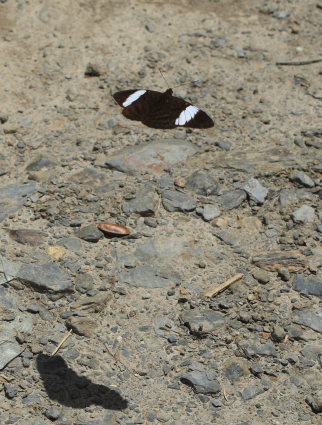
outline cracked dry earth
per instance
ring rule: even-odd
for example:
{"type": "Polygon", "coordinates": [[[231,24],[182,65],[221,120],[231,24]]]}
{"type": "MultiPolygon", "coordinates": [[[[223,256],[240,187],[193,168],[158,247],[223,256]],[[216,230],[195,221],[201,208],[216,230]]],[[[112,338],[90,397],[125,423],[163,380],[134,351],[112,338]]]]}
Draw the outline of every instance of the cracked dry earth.
{"type": "Polygon", "coordinates": [[[318,1],[228,0],[126,1],[0,0],[0,242],[0,424],[39,425],[167,424],[172,425],[257,425],[322,424],[322,276],[322,208],[322,123],[322,3],[318,1]],[[209,130],[154,130],[124,118],[111,96],[115,91],[136,88],[166,90],[160,69],[177,95],[204,109],[216,122],[209,130]],[[126,227],[131,233],[123,236],[102,232],[97,226],[104,221],[126,227]],[[243,277],[212,298],[204,295],[239,273],[243,277]]]}

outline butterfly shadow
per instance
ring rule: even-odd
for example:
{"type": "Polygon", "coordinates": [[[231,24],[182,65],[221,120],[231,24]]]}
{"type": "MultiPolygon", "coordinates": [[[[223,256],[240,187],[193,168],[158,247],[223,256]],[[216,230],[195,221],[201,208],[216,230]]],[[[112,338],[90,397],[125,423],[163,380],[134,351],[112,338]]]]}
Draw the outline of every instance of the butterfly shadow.
{"type": "Polygon", "coordinates": [[[103,385],[96,384],[84,376],[79,375],[67,365],[66,361],[60,355],[52,356],[42,354],[38,354],[36,361],[36,366],[44,385],[47,394],[50,399],[57,402],[62,405],[75,408],[84,408],[93,405],[99,405],[106,409],[115,410],[123,410],[128,406],[128,402],[118,392],[103,385]]]}

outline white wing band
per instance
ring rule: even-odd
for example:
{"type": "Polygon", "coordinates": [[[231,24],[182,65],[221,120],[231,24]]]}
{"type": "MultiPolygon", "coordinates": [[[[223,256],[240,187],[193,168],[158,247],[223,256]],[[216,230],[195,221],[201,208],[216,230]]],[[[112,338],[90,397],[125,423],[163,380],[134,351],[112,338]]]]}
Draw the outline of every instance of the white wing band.
{"type": "Polygon", "coordinates": [[[138,90],[133,93],[123,102],[122,106],[125,107],[129,106],[130,105],[134,102],[146,92],[146,90],[138,90]]]}
{"type": "MultiPolygon", "coordinates": [[[[192,120],[199,110],[197,107],[191,105],[181,112],[179,116],[175,121],[175,125],[179,125],[180,126],[185,125],[188,121],[192,120]]],[[[130,95],[129,99],[131,97],[130,95]]]]}

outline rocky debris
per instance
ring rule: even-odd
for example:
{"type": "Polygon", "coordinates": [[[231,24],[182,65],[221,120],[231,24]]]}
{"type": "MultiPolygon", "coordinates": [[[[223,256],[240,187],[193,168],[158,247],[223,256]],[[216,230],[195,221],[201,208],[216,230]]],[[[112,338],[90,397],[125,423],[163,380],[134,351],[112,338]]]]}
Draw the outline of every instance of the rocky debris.
{"type": "Polygon", "coordinates": [[[201,215],[203,219],[207,222],[212,220],[220,216],[221,215],[221,211],[220,210],[217,206],[209,204],[207,204],[202,207],[196,209],[196,213],[199,215],[201,215]]]}
{"type": "Polygon", "coordinates": [[[280,191],[279,198],[279,202],[282,207],[285,207],[289,205],[295,204],[299,201],[299,197],[296,190],[292,189],[283,189],[280,191]]]}
{"type": "Polygon", "coordinates": [[[112,297],[110,293],[99,293],[93,296],[88,296],[84,298],[82,298],[70,304],[70,306],[71,310],[76,311],[84,311],[88,312],[95,313],[103,311],[106,307],[107,303],[111,300],[112,297]]]}
{"type": "Polygon", "coordinates": [[[154,216],[158,207],[159,199],[157,195],[154,191],[152,187],[147,186],[136,193],[135,198],[125,202],[122,206],[123,212],[127,215],[134,213],[138,214],[145,217],[148,216],[154,216]]]}
{"type": "Polygon", "coordinates": [[[175,140],[163,140],[162,142],[158,142],[126,148],[109,158],[106,162],[106,167],[113,169],[129,174],[133,174],[151,172],[158,174],[162,172],[166,168],[177,163],[185,160],[190,156],[197,152],[197,148],[191,143],[173,139],[175,140]]]}
{"type": "Polygon", "coordinates": [[[267,196],[268,192],[268,191],[257,179],[253,178],[251,178],[251,179],[244,183],[241,187],[247,194],[248,195],[250,200],[259,205],[263,204],[267,196]]]}
{"type": "Polygon", "coordinates": [[[250,372],[248,362],[247,362],[243,359],[238,358],[234,358],[226,361],[224,367],[224,373],[226,378],[232,383],[239,381],[243,376],[248,376],[250,372]]]}
{"type": "Polygon", "coordinates": [[[216,378],[216,374],[213,370],[204,371],[194,370],[190,372],[180,377],[180,379],[183,383],[188,385],[192,387],[196,393],[201,394],[218,394],[221,390],[221,386],[216,378]]]}
{"type": "Polygon", "coordinates": [[[264,254],[260,254],[253,257],[252,261],[256,266],[268,271],[272,271],[280,269],[282,267],[286,268],[291,271],[298,271],[303,270],[307,268],[307,260],[304,255],[299,252],[295,251],[285,251],[277,252],[269,252],[264,254]]]}
{"type": "Polygon", "coordinates": [[[305,276],[301,274],[297,274],[293,282],[293,288],[297,291],[303,294],[316,295],[314,296],[322,297],[322,280],[311,277],[305,277],[305,276]]]}
{"type": "Polygon", "coordinates": [[[303,311],[299,310],[295,310],[293,316],[293,323],[299,324],[303,326],[308,327],[312,329],[317,332],[322,333],[322,317],[321,313],[319,314],[311,313],[313,312],[303,310],[303,311]]]}
{"type": "Polygon", "coordinates": [[[317,390],[319,391],[315,391],[312,395],[307,396],[306,401],[311,408],[314,413],[322,413],[322,390],[317,390]]]}
{"type": "Polygon", "coordinates": [[[310,206],[306,205],[302,205],[302,206],[293,212],[292,213],[292,217],[294,221],[294,222],[303,224],[313,222],[315,219],[315,209],[310,206]]]}
{"type": "Polygon", "coordinates": [[[80,230],[79,229],[76,233],[76,237],[77,236],[81,239],[85,240],[87,242],[96,243],[101,239],[104,237],[104,233],[100,230],[94,225],[83,226],[80,230]]]}
{"type": "Polygon", "coordinates": [[[8,215],[13,213],[20,209],[23,205],[27,199],[27,196],[33,194],[36,189],[36,181],[30,181],[25,184],[12,184],[5,186],[0,187],[0,222],[4,220],[8,215]]]}
{"type": "Polygon", "coordinates": [[[273,344],[269,341],[262,344],[260,344],[255,341],[252,344],[248,343],[242,343],[241,342],[240,347],[247,358],[258,357],[266,356],[271,357],[275,357],[279,356],[273,344]]]}
{"type": "Polygon", "coordinates": [[[29,171],[37,171],[45,169],[49,169],[54,167],[58,164],[57,163],[53,158],[46,154],[42,153],[35,158],[27,165],[26,170],[29,171]]]}
{"type": "Polygon", "coordinates": [[[19,243],[28,245],[35,246],[41,245],[44,241],[47,235],[45,232],[37,231],[39,230],[27,229],[6,229],[10,237],[15,241],[19,243]]]}
{"type": "Polygon", "coordinates": [[[11,329],[0,329],[0,370],[4,369],[7,364],[20,355],[23,350],[23,347],[17,343],[15,336],[15,332],[11,329]]]}
{"type": "Polygon", "coordinates": [[[301,185],[306,187],[313,188],[315,185],[314,181],[305,173],[301,171],[294,173],[293,177],[292,175],[292,180],[295,182],[299,183],[301,185]]]}
{"type": "Polygon", "coordinates": [[[183,212],[188,212],[193,211],[196,207],[196,200],[191,196],[182,192],[169,190],[165,190],[162,194],[162,203],[165,209],[170,212],[176,212],[174,211],[183,212]]]}
{"type": "Polygon", "coordinates": [[[22,264],[17,273],[16,277],[22,282],[32,286],[34,288],[39,291],[44,291],[50,293],[58,293],[72,291],[73,287],[73,283],[69,277],[66,272],[62,271],[56,263],[48,263],[44,264],[22,264]]]}
{"type": "Polygon", "coordinates": [[[241,394],[242,397],[245,401],[248,400],[252,399],[266,391],[265,387],[262,386],[258,384],[254,384],[254,385],[249,386],[242,391],[241,394]]]}
{"type": "Polygon", "coordinates": [[[174,286],[180,281],[180,275],[177,271],[173,270],[169,267],[163,269],[159,267],[154,267],[147,265],[139,266],[126,270],[121,271],[118,276],[119,282],[122,284],[128,284],[132,286],[138,287],[151,288],[162,288],[174,286]]]}
{"type": "Polygon", "coordinates": [[[210,333],[219,328],[223,327],[226,323],[225,314],[211,310],[201,310],[193,309],[185,312],[181,314],[180,318],[182,322],[187,326],[192,334],[202,336],[210,333]]]}
{"type": "Polygon", "coordinates": [[[254,269],[252,273],[253,277],[260,283],[263,284],[267,284],[270,280],[269,274],[264,270],[260,269],[254,269]]]}
{"type": "Polygon", "coordinates": [[[238,190],[228,191],[224,192],[218,199],[219,202],[225,210],[230,210],[238,207],[246,200],[247,196],[245,191],[240,189],[236,189],[238,190]]]}
{"type": "Polygon", "coordinates": [[[86,317],[69,317],[71,318],[67,319],[66,324],[67,328],[71,329],[78,335],[82,336],[91,337],[93,336],[98,324],[97,321],[93,320],[92,318],[86,317]]]}
{"type": "Polygon", "coordinates": [[[207,173],[200,171],[196,171],[188,178],[187,183],[187,188],[198,194],[202,195],[207,196],[219,193],[219,186],[218,182],[214,177],[207,173]]]}

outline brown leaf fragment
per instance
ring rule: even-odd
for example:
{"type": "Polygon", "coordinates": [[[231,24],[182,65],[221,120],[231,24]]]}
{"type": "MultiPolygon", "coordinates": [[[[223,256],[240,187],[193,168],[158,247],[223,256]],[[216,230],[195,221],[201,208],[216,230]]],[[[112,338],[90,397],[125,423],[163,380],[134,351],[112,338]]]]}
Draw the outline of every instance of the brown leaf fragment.
{"type": "Polygon", "coordinates": [[[253,257],[252,262],[257,266],[268,271],[275,271],[283,267],[287,268],[290,271],[298,271],[306,269],[308,267],[308,263],[306,257],[298,251],[280,251],[282,252],[275,251],[266,253],[260,254],[253,257]]]}
{"type": "Polygon", "coordinates": [[[131,234],[131,231],[126,227],[122,225],[111,223],[105,222],[103,222],[97,225],[98,229],[99,229],[105,233],[112,235],[118,236],[127,235],[131,234]]]}

